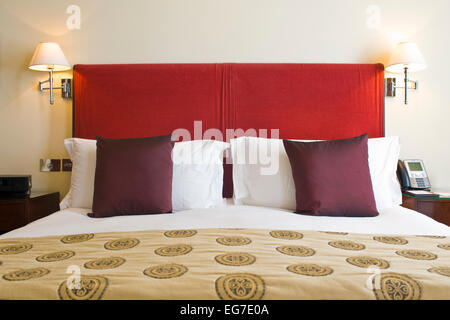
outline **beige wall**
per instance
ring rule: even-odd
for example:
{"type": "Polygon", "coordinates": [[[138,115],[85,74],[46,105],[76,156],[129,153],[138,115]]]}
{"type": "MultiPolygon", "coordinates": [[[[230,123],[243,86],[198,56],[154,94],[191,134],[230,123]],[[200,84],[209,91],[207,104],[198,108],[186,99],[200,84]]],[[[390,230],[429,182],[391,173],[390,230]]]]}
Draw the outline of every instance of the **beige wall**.
{"type": "MultiPolygon", "coordinates": [[[[49,106],[48,93],[42,94],[37,90],[37,81],[46,79],[47,74],[28,70],[27,65],[37,43],[41,41],[54,41],[59,42],[71,64],[86,63],[221,62],[295,62],[386,63],[396,42],[400,40],[408,40],[417,42],[428,63],[428,69],[412,76],[420,81],[419,91],[410,93],[410,105],[404,106],[402,96],[386,99],[386,135],[400,135],[403,146],[402,157],[424,158],[433,184],[438,187],[450,187],[450,173],[448,166],[450,159],[450,92],[449,60],[450,1],[446,0],[338,0],[142,0],[39,0],[0,0],[0,173],[32,173],[35,190],[59,190],[64,194],[68,189],[71,175],[67,173],[39,173],[39,159],[45,157],[67,158],[62,139],[71,136],[71,102],[63,101],[57,91],[54,106],[49,106]],[[68,30],[66,9],[71,3],[81,7],[81,30],[68,30]],[[380,29],[375,29],[367,10],[369,5],[377,5],[381,11],[380,29]]],[[[56,74],[57,85],[64,74],[56,74]]]]}

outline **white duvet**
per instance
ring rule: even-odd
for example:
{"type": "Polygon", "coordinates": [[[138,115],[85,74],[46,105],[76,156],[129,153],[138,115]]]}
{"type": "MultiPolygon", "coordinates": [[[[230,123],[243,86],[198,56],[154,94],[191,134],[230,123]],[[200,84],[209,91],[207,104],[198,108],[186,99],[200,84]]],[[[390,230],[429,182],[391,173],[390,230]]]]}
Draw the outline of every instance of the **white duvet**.
{"type": "Polygon", "coordinates": [[[230,205],[219,208],[201,209],[182,211],[170,214],[128,216],[121,216],[106,218],[91,218],[87,216],[88,209],[71,208],[62,210],[15,230],[0,236],[0,238],[37,237],[54,235],[147,230],[152,229],[156,230],[214,228],[249,228],[328,231],[376,234],[407,235],[439,235],[450,236],[450,228],[420,213],[398,206],[381,211],[378,217],[362,218],[336,217],[321,217],[300,215],[284,210],[265,207],[230,205]]]}

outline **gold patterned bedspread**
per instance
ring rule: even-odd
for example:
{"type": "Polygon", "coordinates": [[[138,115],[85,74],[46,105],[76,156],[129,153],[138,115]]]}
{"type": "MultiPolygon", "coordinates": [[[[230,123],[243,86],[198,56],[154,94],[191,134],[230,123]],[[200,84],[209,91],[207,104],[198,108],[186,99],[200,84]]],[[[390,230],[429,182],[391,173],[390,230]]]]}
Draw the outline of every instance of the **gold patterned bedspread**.
{"type": "Polygon", "coordinates": [[[450,242],[447,237],[425,236],[385,236],[309,231],[290,231],[251,229],[201,229],[197,230],[148,231],[88,234],[0,240],[0,299],[225,299],[450,299],[450,242]]]}

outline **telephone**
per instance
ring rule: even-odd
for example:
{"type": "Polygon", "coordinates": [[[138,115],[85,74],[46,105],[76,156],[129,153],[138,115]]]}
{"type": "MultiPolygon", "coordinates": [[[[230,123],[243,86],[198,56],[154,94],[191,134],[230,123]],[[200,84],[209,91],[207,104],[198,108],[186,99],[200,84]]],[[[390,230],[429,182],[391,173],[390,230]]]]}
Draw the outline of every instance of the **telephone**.
{"type": "Polygon", "coordinates": [[[399,160],[398,162],[397,175],[403,190],[404,189],[409,189],[430,190],[431,186],[424,164],[422,160],[399,160]]]}

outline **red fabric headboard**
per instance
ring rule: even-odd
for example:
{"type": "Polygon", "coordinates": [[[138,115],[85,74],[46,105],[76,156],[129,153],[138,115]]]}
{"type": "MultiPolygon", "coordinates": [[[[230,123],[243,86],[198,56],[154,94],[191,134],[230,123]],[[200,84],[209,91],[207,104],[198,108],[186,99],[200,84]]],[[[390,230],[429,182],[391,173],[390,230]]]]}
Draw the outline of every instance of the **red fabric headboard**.
{"type": "MultiPolygon", "coordinates": [[[[384,69],[382,64],[134,64],[128,65],[75,65],[74,70],[74,87],[73,136],[90,139],[100,136],[112,138],[127,138],[169,134],[176,128],[187,128],[194,139],[194,120],[202,120],[202,131],[212,128],[220,129],[225,136],[225,129],[279,129],[280,138],[311,139],[334,139],[351,137],[368,132],[371,138],[384,136],[384,91],[383,87],[384,69]]],[[[226,166],[224,185],[224,195],[230,197],[232,193],[231,170],[226,166]]]]}

